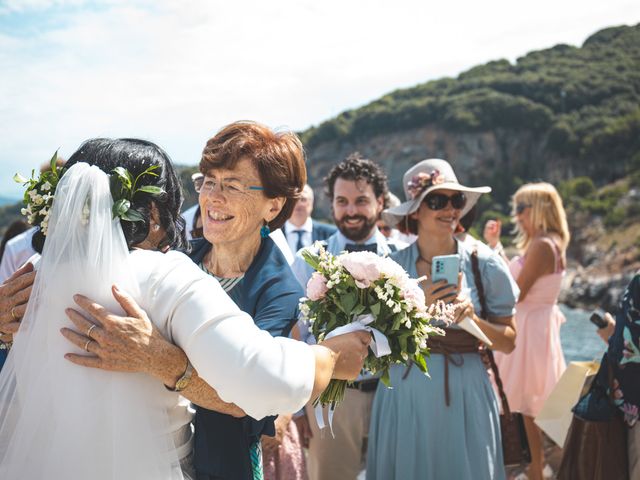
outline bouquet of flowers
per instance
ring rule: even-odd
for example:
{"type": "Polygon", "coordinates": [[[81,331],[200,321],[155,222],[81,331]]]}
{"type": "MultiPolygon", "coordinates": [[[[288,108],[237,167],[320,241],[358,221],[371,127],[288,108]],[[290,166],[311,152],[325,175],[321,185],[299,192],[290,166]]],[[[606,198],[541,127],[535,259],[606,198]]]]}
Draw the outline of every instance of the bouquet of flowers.
{"type": "MultiPolygon", "coordinates": [[[[346,253],[336,256],[329,254],[320,244],[301,252],[304,258],[315,270],[307,285],[306,297],[301,299],[300,308],[302,318],[309,324],[310,330],[318,341],[349,331],[368,330],[373,336],[370,352],[364,363],[364,368],[373,373],[381,372],[381,382],[390,387],[389,367],[394,363],[403,364],[415,363],[422,372],[428,372],[425,357],[429,356],[428,339],[431,335],[443,335],[444,331],[432,325],[433,318],[446,319],[452,316],[451,308],[440,302],[427,308],[425,304],[425,296],[418,283],[421,279],[411,279],[401,266],[389,258],[381,257],[371,252],[358,252],[346,253]]],[[[347,381],[333,379],[327,388],[315,402],[324,406],[329,404],[333,408],[343,399],[347,381]]]]}

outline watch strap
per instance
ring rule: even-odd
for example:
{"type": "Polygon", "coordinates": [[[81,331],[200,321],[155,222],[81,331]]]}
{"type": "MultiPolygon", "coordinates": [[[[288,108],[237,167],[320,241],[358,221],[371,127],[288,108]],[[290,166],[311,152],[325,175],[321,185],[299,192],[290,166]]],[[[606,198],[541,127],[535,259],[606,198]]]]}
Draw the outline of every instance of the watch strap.
{"type": "Polygon", "coordinates": [[[180,392],[186,388],[189,384],[191,380],[193,373],[193,366],[187,358],[187,366],[184,373],[182,375],[176,382],[174,387],[172,388],[165,386],[168,390],[176,392],[180,392]]]}

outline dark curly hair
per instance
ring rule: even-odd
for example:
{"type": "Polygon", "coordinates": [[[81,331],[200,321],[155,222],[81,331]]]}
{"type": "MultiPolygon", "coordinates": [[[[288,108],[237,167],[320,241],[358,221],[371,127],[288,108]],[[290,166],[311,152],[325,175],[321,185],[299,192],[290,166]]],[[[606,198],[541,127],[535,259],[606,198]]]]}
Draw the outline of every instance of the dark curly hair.
{"type": "MultiPolygon", "coordinates": [[[[185,223],[180,214],[183,198],[179,180],[168,154],[154,143],[138,139],[109,139],[99,138],[86,141],[80,147],[67,161],[65,170],[79,162],[95,165],[110,176],[114,168],[120,166],[128,170],[134,178],[151,166],[156,165],[160,167],[154,172],[159,176],[145,175],[138,180],[138,186],[152,185],[162,188],[164,192],[160,195],[154,195],[144,192],[136,192],[130,207],[140,213],[145,220],[137,222],[120,221],[129,248],[141,243],[146,239],[149,233],[151,204],[155,203],[159,216],[159,222],[166,232],[166,237],[158,247],[162,248],[168,246],[175,249],[186,248],[185,223]]],[[[32,245],[36,251],[41,252],[46,237],[39,231],[33,235],[32,245]]]]}
{"type": "Polygon", "coordinates": [[[389,192],[387,182],[387,176],[378,164],[370,160],[365,158],[360,153],[356,152],[347,157],[344,161],[334,166],[329,173],[323,180],[325,185],[325,193],[328,197],[333,202],[335,181],[339,178],[352,181],[364,180],[372,186],[376,198],[382,195],[384,200],[383,208],[387,208],[389,204],[389,192]]]}

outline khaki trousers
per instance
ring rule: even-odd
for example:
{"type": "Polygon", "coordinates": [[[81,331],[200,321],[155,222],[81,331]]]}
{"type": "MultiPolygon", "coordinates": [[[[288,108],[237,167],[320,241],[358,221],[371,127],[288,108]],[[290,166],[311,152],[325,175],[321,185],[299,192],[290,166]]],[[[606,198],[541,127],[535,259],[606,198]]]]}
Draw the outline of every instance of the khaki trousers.
{"type": "Polygon", "coordinates": [[[365,468],[366,448],[366,439],[368,435],[371,411],[375,390],[370,392],[363,392],[353,389],[347,389],[344,400],[335,411],[333,419],[333,431],[336,438],[332,438],[330,430],[328,426],[320,432],[315,417],[314,408],[308,403],[306,410],[313,435],[310,441],[308,456],[308,470],[309,480],[355,480],[360,471],[365,468]]]}

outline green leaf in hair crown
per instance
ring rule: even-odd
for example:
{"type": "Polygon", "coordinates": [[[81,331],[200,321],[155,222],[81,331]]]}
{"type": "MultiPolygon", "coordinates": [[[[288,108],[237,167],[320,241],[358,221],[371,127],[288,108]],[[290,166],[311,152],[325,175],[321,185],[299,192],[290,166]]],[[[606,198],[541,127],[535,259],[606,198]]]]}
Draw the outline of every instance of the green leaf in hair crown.
{"type": "Polygon", "coordinates": [[[160,167],[157,165],[152,165],[134,178],[128,170],[123,167],[117,167],[113,169],[110,181],[111,192],[114,200],[112,211],[113,218],[119,218],[126,221],[135,222],[144,221],[144,217],[137,211],[131,207],[135,195],[141,192],[156,196],[165,193],[163,189],[159,187],[150,185],[138,186],[140,179],[146,175],[155,176],[159,176],[155,171],[160,167]]]}

